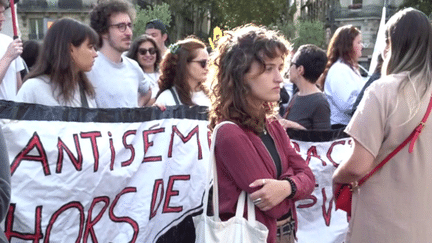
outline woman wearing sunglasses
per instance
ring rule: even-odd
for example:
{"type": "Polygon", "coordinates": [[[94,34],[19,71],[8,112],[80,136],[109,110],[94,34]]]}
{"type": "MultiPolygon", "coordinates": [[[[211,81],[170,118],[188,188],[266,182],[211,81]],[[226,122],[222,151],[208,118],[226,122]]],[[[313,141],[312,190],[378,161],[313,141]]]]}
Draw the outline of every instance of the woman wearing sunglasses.
{"type": "Polygon", "coordinates": [[[144,34],[137,38],[132,44],[127,56],[128,57],[138,62],[144,73],[145,79],[146,81],[150,81],[150,85],[152,92],[151,102],[147,105],[150,105],[154,103],[156,95],[159,92],[158,81],[160,75],[159,70],[159,64],[162,58],[160,50],[157,47],[156,41],[151,36],[144,34]]]}
{"type": "Polygon", "coordinates": [[[210,105],[210,101],[208,97],[208,91],[203,84],[206,79],[208,71],[208,60],[209,56],[205,44],[195,37],[190,37],[179,41],[169,47],[169,50],[162,60],[160,69],[161,73],[159,80],[159,87],[160,89],[156,97],[156,105],[161,106],[186,105],[191,106],[195,105],[208,106],[210,105]]]}

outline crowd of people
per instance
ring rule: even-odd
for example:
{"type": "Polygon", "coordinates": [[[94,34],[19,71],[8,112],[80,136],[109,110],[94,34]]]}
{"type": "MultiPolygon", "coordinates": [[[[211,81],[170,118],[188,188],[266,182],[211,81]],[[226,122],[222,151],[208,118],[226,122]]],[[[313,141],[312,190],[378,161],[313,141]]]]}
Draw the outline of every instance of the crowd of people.
{"type": "MultiPolygon", "coordinates": [[[[54,106],[97,108],[134,108],[148,106],[165,107],[179,105],[209,107],[210,130],[223,121],[234,122],[220,128],[214,143],[217,168],[221,220],[227,220],[234,216],[238,197],[245,190],[256,207],[257,219],[269,229],[268,242],[295,242],[297,221],[295,201],[306,198],[315,188],[315,178],[307,164],[291,145],[286,129],[321,131],[344,129],[354,140],[353,154],[338,167],[333,177],[333,183],[355,183],[370,171],[416,128],[427,109],[431,95],[432,63],[432,27],[426,15],[412,8],[402,10],[391,17],[386,26],[386,49],[382,51],[377,69],[366,85],[360,74],[358,61],[362,54],[362,34],[356,27],[349,25],[338,28],[330,41],[327,52],[314,45],[303,45],[294,53],[289,42],[279,33],[264,27],[245,25],[224,33],[211,53],[204,42],[192,35],[170,45],[166,26],[159,20],[153,20],[146,24],[146,34],[133,38],[133,8],[126,2],[119,0],[101,2],[90,12],[90,26],[70,18],[58,19],[48,30],[41,46],[31,42],[23,46],[22,41],[0,34],[0,99],[54,106]],[[287,91],[284,87],[286,73],[293,88],[287,91]],[[20,57],[26,46],[33,55],[20,57]],[[283,95],[284,103],[279,103],[283,95]]],[[[424,190],[432,186],[429,141],[432,129],[425,126],[411,154],[406,148],[362,186],[354,190],[352,217],[345,242],[432,242],[429,200],[432,196],[424,190]]],[[[0,219],[4,218],[10,198],[10,175],[4,172],[8,166],[5,146],[0,133],[0,219]]],[[[4,12],[8,5],[5,0],[0,0],[0,28],[4,21],[4,12]]]]}

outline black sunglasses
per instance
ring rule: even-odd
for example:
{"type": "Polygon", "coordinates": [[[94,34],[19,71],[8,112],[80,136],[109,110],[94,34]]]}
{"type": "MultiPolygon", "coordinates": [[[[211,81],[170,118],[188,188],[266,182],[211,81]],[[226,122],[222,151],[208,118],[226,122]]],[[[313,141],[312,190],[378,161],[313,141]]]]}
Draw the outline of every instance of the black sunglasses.
{"type": "Polygon", "coordinates": [[[156,54],[157,51],[156,48],[151,48],[147,49],[143,48],[140,48],[138,51],[139,54],[142,55],[146,55],[148,51],[150,55],[152,55],[156,54]]]}
{"type": "Polygon", "coordinates": [[[195,62],[199,63],[202,68],[206,68],[207,64],[208,64],[208,60],[195,60],[197,61],[192,60],[192,61],[189,62],[195,62]]]}

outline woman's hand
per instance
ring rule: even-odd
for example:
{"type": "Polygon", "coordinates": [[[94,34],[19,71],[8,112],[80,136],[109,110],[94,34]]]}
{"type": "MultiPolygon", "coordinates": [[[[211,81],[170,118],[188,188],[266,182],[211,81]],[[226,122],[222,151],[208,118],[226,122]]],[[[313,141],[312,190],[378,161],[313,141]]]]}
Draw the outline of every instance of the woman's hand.
{"type": "Polygon", "coordinates": [[[156,103],[152,105],[158,107],[161,111],[165,111],[166,110],[166,106],[162,104],[156,103]]]}
{"type": "Polygon", "coordinates": [[[262,188],[258,190],[251,194],[250,193],[250,198],[259,209],[263,211],[267,211],[271,209],[280,203],[285,199],[291,194],[291,187],[290,183],[286,180],[264,179],[259,179],[248,185],[252,188],[258,187],[262,186],[262,188]]]}
{"type": "Polygon", "coordinates": [[[298,123],[293,121],[292,121],[281,118],[282,119],[278,119],[279,122],[285,130],[288,128],[290,128],[302,130],[306,130],[307,129],[298,123]]]}

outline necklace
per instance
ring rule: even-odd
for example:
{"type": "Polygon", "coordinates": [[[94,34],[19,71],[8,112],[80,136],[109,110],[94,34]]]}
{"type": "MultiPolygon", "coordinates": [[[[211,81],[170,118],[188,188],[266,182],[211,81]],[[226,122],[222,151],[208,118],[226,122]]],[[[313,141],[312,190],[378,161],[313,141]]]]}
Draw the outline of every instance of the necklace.
{"type": "Polygon", "coordinates": [[[266,135],[267,135],[267,130],[264,124],[263,130],[263,134],[266,135]]]}

